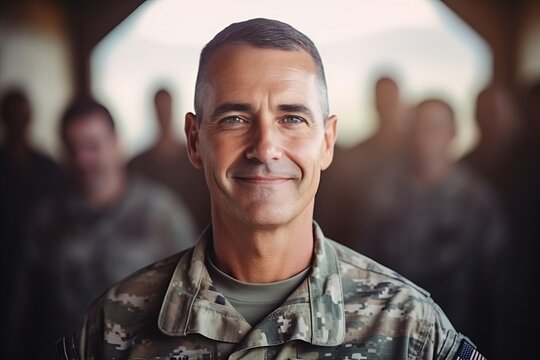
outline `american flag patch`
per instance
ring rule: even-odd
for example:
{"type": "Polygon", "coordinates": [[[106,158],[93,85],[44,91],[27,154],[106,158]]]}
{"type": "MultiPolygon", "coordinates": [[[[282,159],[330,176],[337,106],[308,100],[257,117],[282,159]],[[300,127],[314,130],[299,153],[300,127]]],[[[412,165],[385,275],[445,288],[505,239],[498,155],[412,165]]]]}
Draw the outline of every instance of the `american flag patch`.
{"type": "Polygon", "coordinates": [[[483,356],[481,355],[471,343],[464,339],[462,339],[459,348],[455,357],[454,360],[488,360],[483,356]]]}

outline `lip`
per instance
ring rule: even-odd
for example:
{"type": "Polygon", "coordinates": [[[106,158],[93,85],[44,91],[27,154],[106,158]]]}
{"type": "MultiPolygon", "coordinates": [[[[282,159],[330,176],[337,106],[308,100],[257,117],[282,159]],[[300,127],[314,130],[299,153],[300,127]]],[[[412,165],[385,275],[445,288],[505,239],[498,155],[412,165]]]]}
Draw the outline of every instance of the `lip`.
{"type": "Polygon", "coordinates": [[[262,177],[258,176],[250,177],[241,177],[237,176],[232,178],[239,182],[246,183],[256,185],[276,185],[283,184],[293,179],[285,177],[262,177]]]}

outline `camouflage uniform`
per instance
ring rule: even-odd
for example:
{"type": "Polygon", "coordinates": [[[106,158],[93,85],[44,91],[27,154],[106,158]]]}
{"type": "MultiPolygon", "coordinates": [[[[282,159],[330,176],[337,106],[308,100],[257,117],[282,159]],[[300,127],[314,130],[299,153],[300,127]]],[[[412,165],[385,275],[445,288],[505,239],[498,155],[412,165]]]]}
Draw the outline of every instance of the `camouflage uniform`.
{"type": "Polygon", "coordinates": [[[18,286],[16,296],[17,301],[11,309],[15,319],[19,319],[12,329],[16,343],[16,355],[26,359],[35,358],[53,345],[57,339],[71,329],[85,309],[106,289],[140,268],[179,251],[193,246],[196,235],[190,215],[182,204],[175,199],[173,194],[160,186],[144,179],[134,177],[129,179],[121,196],[112,204],[106,208],[95,209],[87,206],[75,192],[67,191],[43,203],[37,211],[29,227],[30,236],[18,286]],[[40,333],[31,347],[26,346],[28,333],[40,333]]]}
{"type": "Polygon", "coordinates": [[[453,359],[463,337],[455,331],[447,318],[426,292],[395,273],[367,258],[324,237],[320,229],[315,224],[315,258],[310,274],[282,305],[252,328],[215,288],[205,266],[205,252],[212,232],[207,231],[193,248],[143,269],[112,288],[92,305],[80,327],[71,335],[60,340],[51,359],[315,359],[453,359]]]}

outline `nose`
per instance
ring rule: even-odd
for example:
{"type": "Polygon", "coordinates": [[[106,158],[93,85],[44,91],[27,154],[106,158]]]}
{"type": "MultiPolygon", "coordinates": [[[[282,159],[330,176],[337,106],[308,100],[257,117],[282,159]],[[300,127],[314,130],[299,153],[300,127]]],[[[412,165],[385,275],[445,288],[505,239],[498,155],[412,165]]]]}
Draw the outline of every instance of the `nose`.
{"type": "Polygon", "coordinates": [[[252,129],[252,134],[250,134],[250,142],[246,152],[247,159],[253,160],[257,160],[262,163],[268,163],[272,161],[280,159],[282,155],[282,151],[280,143],[280,135],[278,130],[271,121],[265,122],[260,120],[259,124],[252,129]]]}

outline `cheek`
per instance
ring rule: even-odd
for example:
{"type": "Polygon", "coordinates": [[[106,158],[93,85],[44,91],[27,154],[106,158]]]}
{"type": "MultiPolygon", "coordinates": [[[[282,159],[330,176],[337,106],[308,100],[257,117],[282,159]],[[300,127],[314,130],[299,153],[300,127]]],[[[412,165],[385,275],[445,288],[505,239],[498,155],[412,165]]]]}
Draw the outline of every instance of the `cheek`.
{"type": "Polygon", "coordinates": [[[95,149],[87,148],[80,148],[73,151],[71,157],[71,162],[77,167],[85,168],[91,166],[96,163],[99,156],[95,149]]]}
{"type": "Polygon", "coordinates": [[[322,141],[318,139],[316,140],[312,139],[308,140],[300,139],[292,142],[289,148],[289,152],[291,160],[301,167],[304,172],[320,172],[324,166],[323,162],[325,159],[324,147],[322,145],[322,141]]]}
{"type": "Polygon", "coordinates": [[[230,165],[242,154],[239,150],[240,146],[236,145],[231,147],[231,141],[222,141],[223,139],[214,139],[209,142],[202,142],[200,148],[200,155],[203,167],[206,174],[217,173],[225,173],[230,165]]]}

